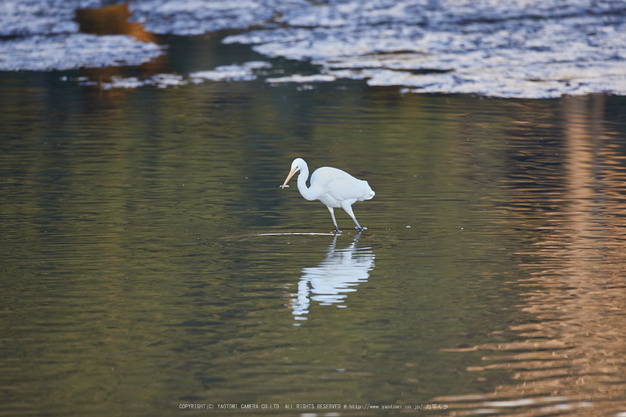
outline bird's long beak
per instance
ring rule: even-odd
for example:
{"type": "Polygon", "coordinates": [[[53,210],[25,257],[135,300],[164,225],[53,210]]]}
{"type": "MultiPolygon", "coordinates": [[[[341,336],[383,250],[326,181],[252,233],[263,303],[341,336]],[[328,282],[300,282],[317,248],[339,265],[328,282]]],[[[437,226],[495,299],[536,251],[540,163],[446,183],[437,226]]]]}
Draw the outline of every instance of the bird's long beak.
{"type": "Polygon", "coordinates": [[[292,177],[296,172],[297,171],[297,167],[291,170],[285,181],[281,187],[282,188],[284,189],[287,185],[287,184],[292,177]]]}

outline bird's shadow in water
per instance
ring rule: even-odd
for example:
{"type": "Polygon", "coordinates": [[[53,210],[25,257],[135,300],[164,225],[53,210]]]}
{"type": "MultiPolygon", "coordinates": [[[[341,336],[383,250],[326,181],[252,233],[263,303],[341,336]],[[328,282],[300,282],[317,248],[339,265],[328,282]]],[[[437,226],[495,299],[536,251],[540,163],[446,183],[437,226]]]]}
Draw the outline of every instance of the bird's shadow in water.
{"type": "Polygon", "coordinates": [[[344,249],[336,249],[337,234],[333,239],[326,252],[325,258],[315,267],[303,268],[301,277],[299,281],[297,294],[290,304],[294,318],[297,322],[293,325],[298,326],[303,323],[297,321],[307,320],[311,301],[315,301],[322,305],[330,305],[337,304],[337,307],[346,307],[344,303],[349,292],[355,292],[358,285],[368,280],[370,273],[374,266],[374,260],[375,256],[370,247],[356,248],[360,233],[353,240],[349,246],[344,249]]]}

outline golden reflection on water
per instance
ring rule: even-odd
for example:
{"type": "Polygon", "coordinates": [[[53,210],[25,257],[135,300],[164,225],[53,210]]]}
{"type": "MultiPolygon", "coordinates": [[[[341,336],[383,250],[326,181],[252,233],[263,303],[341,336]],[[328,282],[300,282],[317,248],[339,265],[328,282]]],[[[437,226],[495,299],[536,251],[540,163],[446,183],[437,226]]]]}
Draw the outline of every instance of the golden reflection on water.
{"type": "MultiPolygon", "coordinates": [[[[98,8],[76,9],[75,20],[79,25],[79,30],[84,33],[102,35],[126,35],[132,37],[141,42],[159,43],[156,35],[146,30],[140,22],[129,21],[132,15],[128,3],[108,6],[98,8]]],[[[100,82],[124,75],[124,68],[117,66],[108,66],[110,67],[85,69],[83,72],[88,79],[98,80],[100,82]]],[[[167,57],[163,55],[141,65],[142,72],[148,75],[153,75],[165,70],[167,63],[167,57]]],[[[109,96],[115,97],[120,101],[129,93],[121,89],[109,92],[109,96]]]]}
{"type": "Polygon", "coordinates": [[[150,32],[146,31],[141,23],[127,21],[131,16],[129,9],[128,4],[119,4],[100,8],[78,9],[75,18],[79,25],[81,32],[102,35],[111,35],[115,34],[132,36],[139,41],[144,42],[156,42],[156,36],[150,32]]]}
{"type": "Polygon", "coordinates": [[[437,397],[434,401],[450,404],[453,415],[491,414],[525,416],[554,415],[597,415],[616,416],[626,412],[626,291],[624,258],[626,254],[626,203],[625,198],[626,170],[613,133],[603,126],[604,96],[563,99],[564,140],[563,145],[563,186],[558,192],[549,192],[548,207],[543,216],[542,239],[520,257],[531,258],[521,266],[531,277],[520,285],[529,287],[524,304],[517,307],[536,318],[536,322],[510,327],[521,339],[511,343],[482,345],[450,351],[474,350],[487,352],[483,358],[485,365],[467,368],[478,375],[488,370],[505,369],[511,370],[513,382],[486,394],[437,397]]]}

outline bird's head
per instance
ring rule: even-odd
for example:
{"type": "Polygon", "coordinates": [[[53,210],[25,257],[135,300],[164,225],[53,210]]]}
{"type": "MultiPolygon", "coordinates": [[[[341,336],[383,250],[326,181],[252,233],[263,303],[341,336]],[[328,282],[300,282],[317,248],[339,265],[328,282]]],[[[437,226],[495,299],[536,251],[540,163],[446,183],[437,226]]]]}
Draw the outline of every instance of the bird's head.
{"type": "Polygon", "coordinates": [[[294,174],[301,170],[301,167],[306,165],[305,161],[301,158],[297,158],[295,159],[294,159],[291,165],[291,169],[285,181],[281,187],[282,188],[288,187],[287,184],[294,174]]]}

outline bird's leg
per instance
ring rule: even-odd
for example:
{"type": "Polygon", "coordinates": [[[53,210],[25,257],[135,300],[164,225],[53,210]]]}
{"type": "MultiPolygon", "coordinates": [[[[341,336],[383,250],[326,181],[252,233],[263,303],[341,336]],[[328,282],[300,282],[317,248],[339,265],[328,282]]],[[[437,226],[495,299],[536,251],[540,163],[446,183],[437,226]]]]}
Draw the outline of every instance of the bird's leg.
{"type": "Polygon", "coordinates": [[[352,218],[356,225],[356,229],[360,232],[365,228],[361,227],[356,218],[351,207],[351,206],[352,205],[345,201],[341,203],[341,205],[345,212],[350,215],[351,219],[352,218]]]}
{"type": "Polygon", "coordinates": [[[335,234],[337,234],[341,233],[341,230],[338,229],[338,227],[334,213],[334,211],[333,207],[327,206],[328,209],[330,213],[334,224],[335,230],[335,234]]]}

